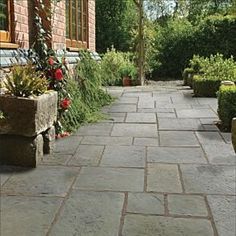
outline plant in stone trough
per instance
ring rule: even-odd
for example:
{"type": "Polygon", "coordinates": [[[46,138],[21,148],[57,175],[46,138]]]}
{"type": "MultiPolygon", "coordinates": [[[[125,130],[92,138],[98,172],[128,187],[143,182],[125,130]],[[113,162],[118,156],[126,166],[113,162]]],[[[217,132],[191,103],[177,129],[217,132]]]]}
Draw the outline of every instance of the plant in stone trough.
{"type": "Polygon", "coordinates": [[[21,97],[38,96],[46,92],[48,87],[48,82],[44,75],[38,71],[37,72],[32,64],[28,64],[25,66],[16,65],[12,67],[10,75],[7,75],[7,79],[4,83],[7,90],[7,94],[14,96],[21,97]]]}

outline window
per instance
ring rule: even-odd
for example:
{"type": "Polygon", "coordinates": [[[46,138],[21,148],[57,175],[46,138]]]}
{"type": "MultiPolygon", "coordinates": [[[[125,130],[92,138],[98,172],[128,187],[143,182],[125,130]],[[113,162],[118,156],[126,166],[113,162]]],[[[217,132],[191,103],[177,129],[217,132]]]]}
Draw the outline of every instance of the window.
{"type": "Polygon", "coordinates": [[[11,40],[11,16],[10,12],[11,2],[10,0],[0,0],[0,42],[10,42],[11,40]]]}
{"type": "Polygon", "coordinates": [[[88,28],[88,0],[67,0],[66,3],[66,36],[67,40],[66,41],[67,47],[82,48],[87,48],[88,28]]]}

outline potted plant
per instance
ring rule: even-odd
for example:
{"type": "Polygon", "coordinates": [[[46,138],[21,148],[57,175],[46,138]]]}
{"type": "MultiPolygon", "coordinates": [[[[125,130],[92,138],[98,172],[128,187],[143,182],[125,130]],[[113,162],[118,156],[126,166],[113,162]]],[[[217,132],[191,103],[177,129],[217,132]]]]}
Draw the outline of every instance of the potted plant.
{"type": "Polygon", "coordinates": [[[124,64],[121,68],[120,73],[122,78],[123,86],[130,86],[134,84],[132,83],[135,78],[137,74],[137,70],[135,66],[132,62],[128,62],[124,64]]]}
{"type": "Polygon", "coordinates": [[[2,119],[0,119],[0,157],[1,155],[0,164],[6,164],[35,167],[37,163],[37,160],[41,158],[43,154],[44,142],[44,137],[48,137],[48,134],[53,134],[53,126],[57,116],[57,92],[53,91],[48,91],[48,81],[41,72],[36,71],[32,63],[25,66],[14,66],[11,71],[11,72],[7,77],[5,83],[6,92],[0,96],[0,109],[2,113],[2,119]]]}

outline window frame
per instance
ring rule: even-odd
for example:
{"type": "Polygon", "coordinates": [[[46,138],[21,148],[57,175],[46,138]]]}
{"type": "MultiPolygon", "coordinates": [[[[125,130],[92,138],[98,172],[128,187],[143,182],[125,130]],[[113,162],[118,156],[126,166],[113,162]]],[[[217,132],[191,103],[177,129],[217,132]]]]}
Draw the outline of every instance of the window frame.
{"type": "Polygon", "coordinates": [[[13,1],[11,0],[7,0],[7,13],[8,25],[8,29],[6,30],[0,30],[0,43],[8,43],[12,42],[13,36],[12,26],[13,18],[13,14],[14,10],[13,5],[13,1]]]}
{"type": "Polygon", "coordinates": [[[86,0],[86,8],[84,12],[84,0],[75,0],[76,2],[76,35],[77,39],[73,39],[72,36],[72,1],[74,0],[66,0],[69,1],[69,16],[67,19],[67,14],[66,16],[66,20],[69,18],[69,24],[67,24],[67,21],[66,23],[66,27],[69,25],[69,37],[66,35],[66,47],[69,48],[75,49],[84,48],[88,48],[88,34],[89,30],[88,23],[88,0],[86,0]],[[81,24],[81,36],[82,40],[79,40],[78,37],[78,1],[81,1],[81,24]],[[84,37],[84,13],[86,16],[86,34],[84,37]],[[85,41],[83,40],[84,38],[85,40],[85,41]]]}

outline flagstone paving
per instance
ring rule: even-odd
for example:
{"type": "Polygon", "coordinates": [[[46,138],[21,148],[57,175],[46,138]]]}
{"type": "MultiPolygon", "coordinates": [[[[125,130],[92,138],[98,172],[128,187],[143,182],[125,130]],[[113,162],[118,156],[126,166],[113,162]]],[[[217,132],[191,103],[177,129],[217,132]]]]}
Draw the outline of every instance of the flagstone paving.
{"type": "Polygon", "coordinates": [[[169,87],[161,86],[129,87],[131,88],[113,87],[109,88],[110,93],[118,97],[114,104],[107,106],[103,108],[104,113],[108,114],[108,119],[95,124],[83,126],[72,136],[57,141],[54,155],[45,156],[36,169],[27,169],[12,167],[0,167],[1,201],[0,235],[7,236],[21,235],[26,236],[55,236],[180,236],[236,236],[235,224],[236,220],[235,209],[236,205],[236,156],[231,144],[231,137],[229,133],[221,133],[215,124],[218,120],[217,113],[217,100],[213,98],[192,98],[192,90],[186,87],[176,86],[169,87]]]}

